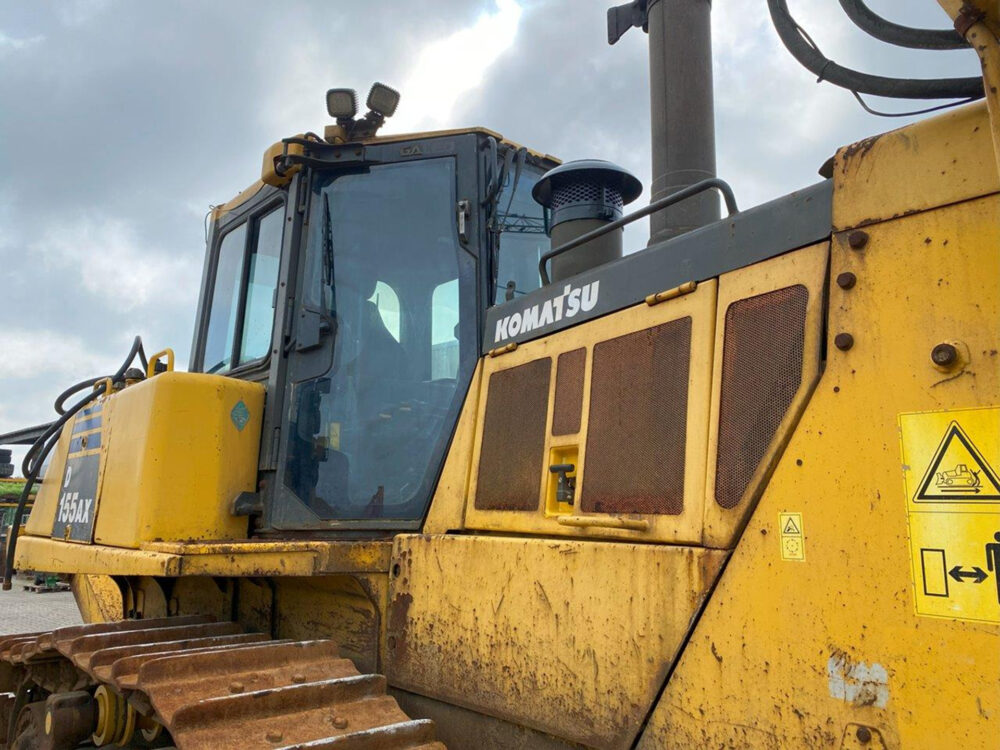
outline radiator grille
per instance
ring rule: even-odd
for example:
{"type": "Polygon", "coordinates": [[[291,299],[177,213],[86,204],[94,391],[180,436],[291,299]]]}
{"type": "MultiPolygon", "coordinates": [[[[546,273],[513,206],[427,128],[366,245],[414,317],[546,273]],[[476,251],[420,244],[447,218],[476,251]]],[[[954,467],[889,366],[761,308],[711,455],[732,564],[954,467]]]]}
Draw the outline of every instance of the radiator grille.
{"type": "Polygon", "coordinates": [[[493,373],[489,380],[482,446],[479,465],[475,508],[491,510],[536,510],[539,503],[551,366],[551,358],[545,358],[493,373]]]}
{"type": "Polygon", "coordinates": [[[584,347],[562,354],[558,356],[552,434],[556,436],[575,434],[580,431],[586,352],[584,347]]]}
{"type": "Polygon", "coordinates": [[[727,310],[725,321],[715,494],[715,500],[721,507],[729,509],[738,505],[801,384],[802,376],[806,310],[809,293],[804,285],[796,285],[732,303],[727,310]]]}
{"type": "Polygon", "coordinates": [[[688,385],[691,336],[691,317],[678,320],[596,344],[593,355],[589,419],[580,509],[586,512],[665,514],[676,515],[683,511],[688,385]]]}

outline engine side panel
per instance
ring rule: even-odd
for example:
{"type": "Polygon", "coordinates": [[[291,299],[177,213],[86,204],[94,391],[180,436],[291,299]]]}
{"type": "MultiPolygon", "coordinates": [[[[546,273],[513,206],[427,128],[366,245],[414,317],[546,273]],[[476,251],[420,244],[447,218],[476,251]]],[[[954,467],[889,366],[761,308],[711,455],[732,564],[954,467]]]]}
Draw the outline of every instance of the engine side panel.
{"type": "Polygon", "coordinates": [[[691,620],[724,561],[726,553],[702,548],[570,540],[526,539],[476,536],[404,535],[396,538],[392,573],[386,673],[391,685],[594,747],[621,748],[629,747],[687,632],[691,620]]]}
{"type": "MultiPolygon", "coordinates": [[[[850,271],[858,280],[850,290],[831,282],[827,368],[650,721],[639,747],[834,746],[855,738],[860,727],[889,746],[996,748],[1000,707],[1000,597],[995,574],[976,584],[974,567],[987,568],[991,530],[1000,530],[1000,502],[975,506],[978,518],[997,518],[996,528],[955,521],[970,504],[956,502],[956,512],[933,514],[934,540],[908,540],[908,497],[904,468],[923,476],[925,467],[906,467],[901,453],[899,415],[912,412],[953,412],[958,419],[971,408],[997,406],[1000,389],[1000,255],[1000,197],[994,195],[870,226],[867,239],[837,233],[832,247],[831,278],[850,271]],[[950,617],[923,616],[919,603],[928,597],[926,571],[912,564],[913,543],[938,548],[965,567],[949,579],[951,596],[958,604],[950,617]],[[941,342],[954,342],[960,358],[947,369],[934,364],[930,353],[941,342]],[[964,608],[955,593],[972,589],[981,609],[964,608]],[[851,347],[837,347],[839,333],[853,336],[851,347]],[[963,550],[978,549],[980,558],[959,559],[963,550]],[[963,527],[983,537],[955,538],[963,527]]],[[[1000,419],[991,428],[969,426],[969,436],[993,467],[1000,463],[1000,419]]]]}

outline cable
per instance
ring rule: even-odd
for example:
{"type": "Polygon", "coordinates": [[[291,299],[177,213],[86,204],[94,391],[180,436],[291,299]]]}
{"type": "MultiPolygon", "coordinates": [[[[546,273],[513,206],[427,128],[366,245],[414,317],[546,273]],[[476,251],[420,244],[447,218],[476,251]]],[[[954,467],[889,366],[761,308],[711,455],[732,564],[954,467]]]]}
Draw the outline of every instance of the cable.
{"type": "Polygon", "coordinates": [[[839,0],[841,7],[853,23],[866,33],[878,40],[902,47],[927,50],[952,50],[963,49],[969,46],[966,40],[955,29],[934,30],[909,27],[893,23],[875,13],[861,0],[839,0]]]}
{"type": "Polygon", "coordinates": [[[971,97],[927,108],[905,112],[895,113],[884,112],[876,110],[870,107],[856,91],[850,91],[862,108],[867,112],[874,115],[884,117],[903,117],[924,114],[950,108],[974,101],[971,97]]]}
{"type": "Polygon", "coordinates": [[[60,415],[31,446],[23,459],[21,468],[26,480],[15,510],[5,556],[5,566],[2,584],[2,590],[11,590],[16,545],[23,516],[31,490],[38,480],[45,459],[59,440],[63,426],[82,409],[102,395],[107,395],[107,384],[103,389],[95,388],[67,409],[62,410],[65,401],[70,395],[104,381],[113,383],[121,380],[137,355],[145,370],[148,365],[140,337],[136,335],[128,355],[117,372],[110,377],[89,379],[76,384],[59,395],[55,403],[56,409],[60,415]]]}
{"type": "Polygon", "coordinates": [[[816,74],[818,78],[854,92],[893,98],[922,99],[977,99],[983,97],[983,83],[981,77],[925,79],[902,79],[872,75],[841,66],[822,55],[815,43],[810,40],[788,11],[786,0],[768,0],[768,6],[773,24],[784,46],[806,68],[816,74]]]}

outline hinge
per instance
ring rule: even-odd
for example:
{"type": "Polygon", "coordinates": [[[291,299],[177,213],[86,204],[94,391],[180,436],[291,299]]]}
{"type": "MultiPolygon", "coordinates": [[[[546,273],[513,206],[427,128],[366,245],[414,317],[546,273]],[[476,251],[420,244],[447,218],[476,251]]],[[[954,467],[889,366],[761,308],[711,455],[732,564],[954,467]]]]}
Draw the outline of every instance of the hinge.
{"type": "Polygon", "coordinates": [[[503,346],[492,349],[487,353],[489,357],[493,358],[515,351],[518,345],[516,342],[512,342],[503,346]]]}
{"type": "Polygon", "coordinates": [[[697,287],[697,282],[693,281],[689,281],[676,287],[654,294],[650,295],[645,298],[647,305],[652,306],[683,295],[693,292],[697,287]]]}

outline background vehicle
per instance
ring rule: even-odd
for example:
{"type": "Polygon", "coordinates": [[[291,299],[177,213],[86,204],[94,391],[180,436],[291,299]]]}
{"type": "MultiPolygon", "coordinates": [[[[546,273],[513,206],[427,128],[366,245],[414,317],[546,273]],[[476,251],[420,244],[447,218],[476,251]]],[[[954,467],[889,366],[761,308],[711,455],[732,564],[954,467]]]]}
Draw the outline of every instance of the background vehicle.
{"type": "MultiPolygon", "coordinates": [[[[995,8],[952,9],[959,29],[983,60],[987,99],[840,150],[816,186],[741,212],[726,184],[713,176],[707,4],[661,2],[615,8],[608,20],[611,40],[633,24],[650,28],[654,119],[653,238],[645,251],[620,259],[619,218],[640,187],[625,171],[597,161],[563,165],[481,128],[378,138],[378,125],[396,109],[394,91],[374,86],[360,120],[350,90],[327,93],[334,126],[277,143],[265,153],[261,181],[213,213],[190,373],[174,372],[169,349],[146,359],[138,343],[114,377],[85,381],[25,467],[34,475],[48,444],[52,460],[24,534],[10,550],[18,565],[69,573],[88,626],[0,640],[8,744],[20,747],[172,741],[177,747],[462,747],[867,746],[991,746],[1000,709],[1000,601],[982,569],[1000,525],[998,409],[998,203],[995,8]],[[977,497],[940,498],[929,483],[952,449],[985,478],[977,497]],[[722,220],[708,190],[722,192],[729,215],[722,220]],[[686,75],[663,85],[682,59],[686,75]]],[[[777,0],[771,13],[793,53],[834,81],[919,98],[982,93],[983,81],[890,82],[857,75],[817,56],[777,0]]],[[[897,38],[928,47],[924,32],[896,28],[897,38]]],[[[966,44],[951,33],[932,35],[941,44],[966,44]]]]}

